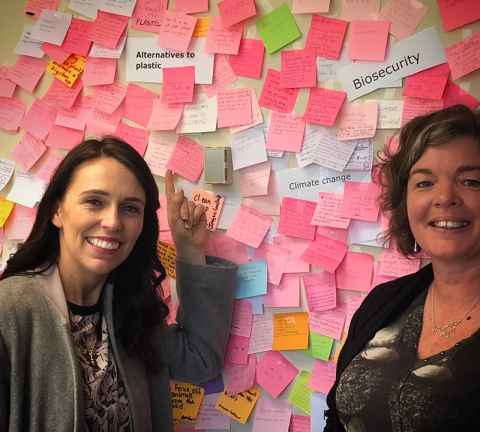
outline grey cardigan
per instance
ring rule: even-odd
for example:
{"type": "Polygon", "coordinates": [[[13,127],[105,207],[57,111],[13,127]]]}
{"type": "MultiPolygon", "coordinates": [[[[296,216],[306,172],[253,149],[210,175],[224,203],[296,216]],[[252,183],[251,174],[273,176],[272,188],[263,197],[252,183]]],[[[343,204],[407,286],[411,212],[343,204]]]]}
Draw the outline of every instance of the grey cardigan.
{"type": "MultiPolygon", "coordinates": [[[[57,269],[53,268],[48,273],[31,277],[23,276],[10,277],[0,282],[0,431],[17,432],[84,432],[83,388],[82,379],[70,330],[66,302],[57,269]]],[[[132,432],[173,431],[169,385],[169,379],[200,383],[218,376],[223,362],[224,351],[229,332],[237,267],[227,261],[210,258],[206,266],[177,262],[177,290],[180,302],[177,318],[178,324],[156,332],[155,345],[166,367],[156,374],[148,373],[140,361],[127,355],[116,337],[112,309],[114,287],[110,284],[105,287],[104,308],[112,351],[126,386],[131,416],[132,432]]]]}

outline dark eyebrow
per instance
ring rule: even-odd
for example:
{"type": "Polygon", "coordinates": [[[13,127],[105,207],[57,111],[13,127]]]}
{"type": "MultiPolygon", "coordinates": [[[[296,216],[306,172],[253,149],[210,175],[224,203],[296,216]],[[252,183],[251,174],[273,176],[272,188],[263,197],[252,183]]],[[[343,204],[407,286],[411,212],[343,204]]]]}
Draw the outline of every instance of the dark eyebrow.
{"type": "MultiPolygon", "coordinates": [[[[457,169],[457,173],[461,174],[466,172],[473,171],[480,171],[480,166],[476,165],[464,165],[466,166],[462,166],[457,169]]],[[[432,170],[425,168],[417,168],[419,169],[415,169],[410,172],[409,176],[412,176],[416,174],[420,174],[433,175],[432,170]]]]}
{"type": "MultiPolygon", "coordinates": [[[[83,196],[92,194],[104,196],[108,196],[110,195],[106,192],[102,190],[94,189],[90,189],[92,190],[87,190],[81,193],[80,196],[83,196]]],[[[123,200],[126,201],[131,202],[135,202],[140,204],[145,205],[145,201],[141,199],[136,197],[127,197],[123,200]]]]}
{"type": "Polygon", "coordinates": [[[431,175],[432,173],[433,172],[429,169],[423,168],[417,168],[419,169],[415,169],[410,172],[409,177],[410,177],[416,174],[424,174],[431,175]]]}
{"type": "Polygon", "coordinates": [[[476,165],[467,165],[459,168],[458,171],[460,173],[462,173],[470,171],[480,171],[480,166],[476,165]]]}

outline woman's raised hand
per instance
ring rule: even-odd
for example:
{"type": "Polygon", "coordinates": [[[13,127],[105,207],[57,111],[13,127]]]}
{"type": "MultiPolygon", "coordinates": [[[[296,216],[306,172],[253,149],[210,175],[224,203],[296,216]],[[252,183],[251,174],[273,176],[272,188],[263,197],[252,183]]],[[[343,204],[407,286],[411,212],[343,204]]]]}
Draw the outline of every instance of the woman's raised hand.
{"type": "Polygon", "coordinates": [[[205,206],[197,205],[187,199],[184,194],[183,190],[175,190],[175,187],[172,170],[167,170],[165,177],[165,192],[167,200],[167,213],[169,225],[176,248],[177,253],[177,257],[195,263],[205,263],[204,251],[208,238],[208,232],[206,226],[205,206]]]}

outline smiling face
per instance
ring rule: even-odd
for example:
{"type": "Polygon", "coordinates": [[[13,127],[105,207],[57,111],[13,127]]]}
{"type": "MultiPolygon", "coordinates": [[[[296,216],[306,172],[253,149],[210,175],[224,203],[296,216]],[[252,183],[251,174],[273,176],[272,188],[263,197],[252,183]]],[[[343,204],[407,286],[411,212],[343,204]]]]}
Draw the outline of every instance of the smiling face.
{"type": "Polygon", "coordinates": [[[95,285],[104,281],[110,272],[123,262],[129,255],[142,231],[143,225],[145,201],[145,192],[135,176],[123,164],[112,158],[103,157],[83,163],[75,171],[64,196],[52,218],[52,222],[59,230],[60,251],[58,264],[60,273],[80,284],[95,285]]]}
{"type": "Polygon", "coordinates": [[[428,147],[411,169],[407,187],[407,210],[410,227],[418,244],[435,260],[446,264],[459,262],[469,266],[480,261],[480,144],[470,137],[462,137],[436,147],[428,147]]]}

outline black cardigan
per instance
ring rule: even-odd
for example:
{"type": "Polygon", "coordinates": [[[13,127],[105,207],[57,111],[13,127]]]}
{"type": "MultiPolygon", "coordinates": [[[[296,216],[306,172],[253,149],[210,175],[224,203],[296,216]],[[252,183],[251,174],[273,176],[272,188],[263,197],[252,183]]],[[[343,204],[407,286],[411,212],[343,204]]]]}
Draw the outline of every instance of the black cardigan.
{"type": "Polygon", "coordinates": [[[339,419],[336,407],[336,389],[339,378],[350,362],[364,347],[368,341],[372,339],[377,331],[387,326],[405,311],[412,302],[420,293],[428,288],[433,279],[432,265],[427,265],[417,272],[377,286],[365,299],[352,318],[347,338],[339,356],[337,364],[336,381],[327,397],[328,409],[325,414],[327,421],[324,432],[345,432],[339,419]]]}

